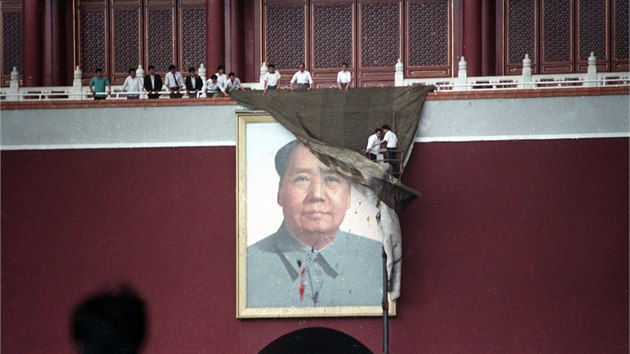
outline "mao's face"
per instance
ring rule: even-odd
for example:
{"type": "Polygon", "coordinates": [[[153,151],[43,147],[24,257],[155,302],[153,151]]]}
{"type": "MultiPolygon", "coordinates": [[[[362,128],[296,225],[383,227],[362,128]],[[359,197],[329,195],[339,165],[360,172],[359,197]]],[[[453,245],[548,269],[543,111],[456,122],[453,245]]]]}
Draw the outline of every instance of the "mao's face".
{"type": "Polygon", "coordinates": [[[278,194],[278,204],[282,207],[286,225],[290,233],[295,236],[299,233],[313,235],[330,235],[335,233],[345,217],[345,213],[350,206],[350,185],[345,179],[322,163],[303,145],[298,145],[291,156],[286,172],[280,182],[278,194]]]}

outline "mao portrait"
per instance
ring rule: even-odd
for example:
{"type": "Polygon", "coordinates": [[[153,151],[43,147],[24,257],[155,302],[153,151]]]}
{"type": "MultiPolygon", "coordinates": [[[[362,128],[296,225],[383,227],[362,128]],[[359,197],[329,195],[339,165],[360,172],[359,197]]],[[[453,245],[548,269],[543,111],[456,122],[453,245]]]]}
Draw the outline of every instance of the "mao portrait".
{"type": "MultiPolygon", "coordinates": [[[[350,182],[320,161],[311,151],[298,140],[292,140],[277,150],[268,167],[275,170],[277,185],[275,199],[270,200],[263,206],[255,206],[260,213],[273,209],[280,209],[282,218],[275,222],[276,231],[264,235],[246,248],[246,308],[377,306],[382,302],[382,248],[380,240],[353,233],[361,229],[354,220],[342,230],[342,225],[350,216],[360,214],[353,207],[360,193],[350,182]]],[[[357,219],[375,225],[374,216],[368,215],[357,219]]],[[[260,188],[276,188],[269,184],[260,188]]],[[[256,234],[256,229],[247,232],[256,234]]]]}

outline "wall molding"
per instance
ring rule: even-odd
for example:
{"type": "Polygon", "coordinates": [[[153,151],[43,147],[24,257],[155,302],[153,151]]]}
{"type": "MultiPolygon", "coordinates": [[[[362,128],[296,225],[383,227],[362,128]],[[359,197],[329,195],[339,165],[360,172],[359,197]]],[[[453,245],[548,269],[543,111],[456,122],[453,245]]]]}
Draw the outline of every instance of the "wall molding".
{"type": "MultiPolygon", "coordinates": [[[[58,109],[52,107],[67,104],[60,102],[43,109],[41,104],[35,109],[8,109],[3,105],[1,119],[1,150],[91,149],[112,148],[141,148],[235,146],[237,137],[236,126],[236,113],[250,110],[229,100],[214,101],[215,105],[198,105],[203,102],[195,100],[195,104],[138,106],[139,102],[107,106],[101,106],[83,102],[73,109],[58,109]]],[[[527,98],[517,98],[491,99],[479,97],[468,99],[441,100],[428,99],[425,103],[415,141],[420,143],[439,142],[576,139],[595,138],[630,138],[630,111],[628,95],[610,95],[527,98]]]]}

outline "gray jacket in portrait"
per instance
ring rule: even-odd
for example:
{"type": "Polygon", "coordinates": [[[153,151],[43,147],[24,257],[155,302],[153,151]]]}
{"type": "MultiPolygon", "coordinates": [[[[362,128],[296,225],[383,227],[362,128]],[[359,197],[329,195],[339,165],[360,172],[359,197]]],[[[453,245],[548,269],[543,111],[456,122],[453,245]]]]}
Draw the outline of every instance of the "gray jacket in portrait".
{"type": "Polygon", "coordinates": [[[371,306],[380,306],[382,299],[382,246],[380,242],[350,233],[338,230],[332,243],[318,252],[302,244],[289,235],[283,223],[277,232],[248,247],[247,252],[247,307],[371,306]]]}

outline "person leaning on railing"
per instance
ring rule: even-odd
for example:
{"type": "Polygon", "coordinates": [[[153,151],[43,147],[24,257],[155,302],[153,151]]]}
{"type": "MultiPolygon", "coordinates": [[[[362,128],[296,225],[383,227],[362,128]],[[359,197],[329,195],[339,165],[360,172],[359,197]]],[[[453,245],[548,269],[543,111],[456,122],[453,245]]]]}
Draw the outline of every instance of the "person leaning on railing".
{"type": "Polygon", "coordinates": [[[241,80],[237,77],[236,76],[234,72],[230,72],[228,75],[228,79],[224,85],[222,89],[222,92],[227,96],[229,96],[232,92],[240,90],[244,90],[244,89],[241,85],[241,80]]]}
{"type": "Polygon", "coordinates": [[[202,90],[203,84],[201,77],[197,73],[196,67],[190,67],[188,71],[190,75],[186,77],[185,81],[186,89],[188,93],[189,98],[196,98],[198,92],[202,90]]]}
{"type": "Polygon", "coordinates": [[[183,76],[182,76],[181,72],[177,71],[175,65],[171,64],[168,69],[169,71],[165,77],[165,83],[170,91],[170,98],[180,98],[183,96],[180,92],[181,89],[185,89],[185,85],[183,76]]]}
{"type": "Polygon", "coordinates": [[[95,100],[106,99],[107,95],[109,95],[109,91],[110,85],[109,80],[105,77],[103,75],[102,69],[98,68],[95,70],[97,75],[91,78],[89,86],[95,100]]]}
{"type": "Polygon", "coordinates": [[[218,97],[222,96],[222,93],[219,86],[218,79],[216,74],[213,74],[206,82],[206,97],[210,98],[214,97],[218,97]]]}
{"type": "Polygon", "coordinates": [[[160,97],[160,92],[163,86],[162,81],[160,75],[155,73],[155,68],[152,64],[148,66],[149,75],[144,76],[144,87],[148,94],[148,99],[156,99],[160,97]]]}
{"type": "Polygon", "coordinates": [[[125,80],[122,87],[122,91],[129,92],[127,95],[127,99],[139,99],[140,93],[144,91],[144,83],[142,79],[136,76],[136,68],[130,68],[128,72],[129,72],[129,76],[125,80]]]}
{"type": "Polygon", "coordinates": [[[263,94],[267,94],[268,90],[269,91],[275,92],[277,90],[277,86],[281,76],[280,72],[276,71],[275,70],[275,65],[271,63],[268,67],[268,71],[264,76],[264,85],[263,94]]]}
{"type": "Polygon", "coordinates": [[[299,71],[295,73],[293,77],[290,82],[290,90],[293,91],[294,89],[294,84],[297,84],[297,91],[307,91],[311,90],[314,82],[311,75],[309,71],[305,70],[305,64],[301,63],[299,66],[299,71]]]}

